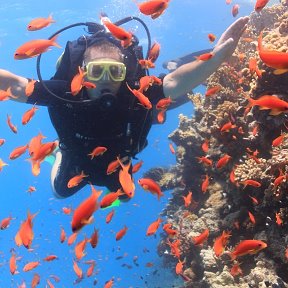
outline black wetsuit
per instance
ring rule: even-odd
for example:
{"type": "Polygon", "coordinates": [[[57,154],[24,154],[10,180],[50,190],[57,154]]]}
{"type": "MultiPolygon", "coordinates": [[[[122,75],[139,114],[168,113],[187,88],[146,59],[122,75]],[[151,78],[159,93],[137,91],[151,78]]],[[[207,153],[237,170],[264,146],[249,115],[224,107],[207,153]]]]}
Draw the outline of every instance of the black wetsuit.
{"type": "MultiPolygon", "coordinates": [[[[118,173],[106,174],[108,164],[118,156],[122,157],[126,156],[133,157],[146,146],[147,142],[146,138],[155,117],[153,109],[147,110],[136,101],[138,101],[123,82],[117,95],[114,105],[108,109],[104,109],[99,101],[80,101],[89,99],[84,87],[81,95],[71,96],[69,82],[58,80],[50,80],[44,82],[48,88],[56,94],[64,98],[75,100],[80,100],[76,103],[71,103],[58,99],[47,92],[40,83],[36,83],[33,94],[29,97],[27,103],[47,106],[51,121],[58,135],[60,144],[59,146],[62,153],[62,160],[59,172],[54,183],[54,187],[58,195],[62,197],[67,197],[75,193],[89,182],[95,185],[108,187],[112,192],[121,187],[118,180],[118,173]],[[68,188],[67,184],[70,179],[82,171],[89,176],[77,186],[73,188],[68,188]],[[105,146],[108,150],[101,156],[95,157],[92,161],[89,155],[96,146],[105,146]],[[131,138],[126,137],[127,123],[131,123],[131,138]],[[131,100],[136,102],[131,106],[131,100]]],[[[156,104],[160,99],[164,97],[162,87],[155,85],[148,89],[146,95],[150,100],[152,104],[156,104]]]]}

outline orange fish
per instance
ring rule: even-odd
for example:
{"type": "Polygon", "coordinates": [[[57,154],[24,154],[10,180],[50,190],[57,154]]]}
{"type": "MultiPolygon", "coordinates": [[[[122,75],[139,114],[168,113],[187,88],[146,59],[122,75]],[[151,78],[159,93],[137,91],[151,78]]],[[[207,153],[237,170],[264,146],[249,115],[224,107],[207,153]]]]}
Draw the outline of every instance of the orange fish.
{"type": "Polygon", "coordinates": [[[67,215],[71,214],[72,210],[72,208],[70,207],[63,207],[62,209],[63,213],[67,215]]]}
{"type": "Polygon", "coordinates": [[[175,268],[175,272],[177,275],[182,274],[183,274],[183,264],[186,262],[179,260],[181,259],[178,259],[178,263],[177,263],[175,268]]]}
{"type": "Polygon", "coordinates": [[[104,286],[104,288],[112,288],[113,284],[114,284],[114,280],[112,279],[108,281],[107,281],[104,286]]]}
{"type": "Polygon", "coordinates": [[[123,228],[116,233],[116,241],[119,241],[121,238],[122,240],[122,238],[126,233],[128,229],[128,228],[125,224],[124,228],[123,228]]]}
{"type": "Polygon", "coordinates": [[[22,125],[25,125],[31,120],[35,113],[39,108],[35,107],[35,104],[33,107],[25,112],[22,117],[22,125]]]}
{"type": "Polygon", "coordinates": [[[96,248],[97,244],[98,246],[99,238],[99,230],[94,228],[94,231],[91,236],[89,242],[90,240],[90,244],[92,248],[96,248]]]}
{"type": "Polygon", "coordinates": [[[17,97],[12,94],[11,87],[8,87],[7,90],[1,90],[0,88],[0,101],[5,101],[9,99],[10,98],[18,99],[17,98],[19,97],[17,97]]]}
{"type": "Polygon", "coordinates": [[[161,190],[160,186],[152,179],[148,178],[142,178],[138,180],[138,184],[145,190],[147,190],[151,192],[152,194],[156,194],[159,201],[160,199],[160,197],[164,195],[161,190]]]}
{"type": "Polygon", "coordinates": [[[131,164],[131,160],[128,161],[130,162],[126,165],[123,164],[121,160],[120,160],[118,156],[117,158],[122,169],[119,172],[119,181],[121,185],[123,192],[130,198],[134,197],[135,190],[135,186],[131,173],[129,172],[131,164]]]}
{"type": "Polygon", "coordinates": [[[132,173],[133,174],[139,171],[142,166],[144,162],[141,160],[134,165],[133,164],[132,173]]]}
{"type": "Polygon", "coordinates": [[[254,10],[259,13],[266,5],[269,1],[270,0],[257,0],[255,6],[254,5],[254,10]]]}
{"type": "Polygon", "coordinates": [[[155,64],[149,59],[148,60],[146,59],[141,59],[139,60],[138,61],[138,62],[140,65],[142,69],[146,69],[155,68],[155,64]]]}
{"type": "Polygon", "coordinates": [[[106,217],[105,221],[108,225],[110,223],[115,213],[115,210],[114,209],[108,213],[106,217]]]}
{"type": "Polygon", "coordinates": [[[216,40],[216,36],[214,34],[210,33],[208,34],[208,38],[211,43],[215,41],[216,40]]]}
{"type": "Polygon", "coordinates": [[[73,260],[73,269],[78,278],[81,279],[83,277],[83,273],[81,269],[78,265],[76,261],[73,260]]]}
{"type": "Polygon", "coordinates": [[[9,265],[10,273],[13,275],[18,273],[17,268],[16,259],[17,261],[15,253],[12,252],[12,254],[9,260],[9,265]]]}
{"type": "Polygon", "coordinates": [[[31,79],[33,80],[29,81],[25,88],[25,94],[28,98],[29,97],[33,94],[35,86],[35,83],[38,81],[31,79]]]}
{"type": "Polygon", "coordinates": [[[254,204],[257,205],[259,204],[258,200],[256,198],[249,195],[248,195],[254,204]]]}
{"type": "Polygon", "coordinates": [[[244,188],[249,185],[255,187],[261,187],[261,183],[255,180],[249,179],[246,180],[241,182],[240,183],[244,185],[243,189],[244,188]]]}
{"type": "Polygon", "coordinates": [[[219,85],[211,87],[210,88],[206,90],[205,96],[207,97],[212,96],[219,92],[220,91],[222,87],[219,85]]]}
{"type": "Polygon", "coordinates": [[[217,257],[219,257],[223,253],[228,241],[229,237],[231,237],[231,235],[229,231],[223,231],[221,235],[216,238],[214,242],[213,249],[216,256],[217,257]]]}
{"type": "Polygon", "coordinates": [[[52,14],[51,14],[46,18],[37,18],[30,21],[27,27],[27,30],[30,31],[34,31],[39,30],[48,26],[52,23],[55,23],[55,20],[52,19],[52,14]]]}
{"type": "Polygon", "coordinates": [[[13,133],[17,134],[17,128],[11,121],[11,116],[9,115],[7,115],[7,123],[9,127],[13,133]]]}
{"type": "Polygon", "coordinates": [[[172,227],[172,224],[171,223],[167,223],[163,225],[163,230],[170,236],[176,236],[178,233],[178,231],[174,229],[170,228],[172,227]]]}
{"type": "Polygon", "coordinates": [[[209,177],[206,173],[205,178],[202,183],[201,186],[201,191],[204,193],[206,193],[209,185],[209,177]]]}
{"type": "Polygon", "coordinates": [[[43,257],[43,261],[47,261],[48,262],[53,261],[59,258],[55,255],[50,255],[46,256],[44,259],[43,257]]]}
{"type": "Polygon", "coordinates": [[[67,186],[69,188],[71,188],[79,185],[80,181],[81,183],[85,177],[89,177],[89,175],[85,175],[83,170],[81,173],[73,177],[68,181],[67,186]]]}
{"type": "Polygon", "coordinates": [[[258,39],[258,50],[259,56],[264,63],[269,67],[276,69],[277,70],[272,73],[276,74],[280,74],[284,73],[288,71],[288,53],[286,52],[282,52],[274,50],[268,50],[264,48],[263,49],[262,42],[262,32],[261,32],[258,39]]]}
{"type": "Polygon", "coordinates": [[[76,244],[74,248],[75,256],[78,259],[76,260],[80,260],[87,254],[83,251],[85,251],[86,245],[89,240],[89,239],[85,237],[84,239],[76,244]]]}
{"type": "Polygon", "coordinates": [[[157,220],[151,223],[147,229],[146,234],[146,236],[150,236],[155,234],[157,231],[161,223],[162,221],[163,223],[163,220],[159,218],[157,220]]]}
{"type": "Polygon", "coordinates": [[[33,262],[29,262],[23,267],[23,271],[26,272],[27,272],[37,267],[40,263],[39,261],[31,261],[33,262]]]}
{"type": "Polygon", "coordinates": [[[205,53],[198,56],[194,56],[197,60],[206,61],[210,60],[214,55],[213,53],[209,52],[210,53],[205,53]]]}
{"type": "Polygon", "coordinates": [[[10,223],[10,221],[15,219],[17,218],[12,218],[12,216],[8,216],[10,217],[7,217],[1,220],[0,225],[0,229],[3,230],[9,227],[10,223]]]}
{"type": "Polygon", "coordinates": [[[158,123],[162,124],[163,123],[165,122],[166,116],[166,109],[163,109],[159,111],[157,115],[157,119],[158,123]]]}
{"type": "Polygon", "coordinates": [[[110,163],[109,164],[107,168],[106,174],[109,175],[115,172],[120,166],[118,159],[114,160],[110,163]]]}
{"type": "Polygon", "coordinates": [[[178,258],[179,259],[181,255],[180,256],[180,251],[179,247],[181,243],[179,239],[177,239],[173,242],[171,243],[169,239],[168,238],[167,243],[169,246],[171,250],[171,254],[178,258]]]}
{"type": "Polygon", "coordinates": [[[9,159],[12,160],[13,160],[19,157],[23,154],[25,153],[28,148],[28,147],[27,143],[26,145],[20,146],[15,148],[9,155],[9,159]]]}
{"type": "Polygon", "coordinates": [[[153,62],[155,62],[157,59],[159,55],[161,46],[160,45],[159,43],[155,42],[152,46],[150,50],[149,49],[148,58],[149,59],[153,62]]]}
{"type": "Polygon", "coordinates": [[[102,155],[107,151],[107,148],[102,146],[98,146],[94,148],[92,152],[87,155],[90,156],[91,156],[91,160],[95,157],[102,155]]]}
{"type": "Polygon", "coordinates": [[[30,193],[30,195],[34,192],[36,191],[36,187],[32,186],[29,186],[27,190],[28,193],[30,193]]]}
{"type": "Polygon", "coordinates": [[[201,245],[208,239],[209,233],[209,229],[205,229],[200,235],[193,237],[192,236],[192,240],[194,244],[195,245],[201,245]]]}
{"type": "Polygon", "coordinates": [[[65,231],[63,227],[61,227],[60,236],[60,242],[63,243],[64,243],[66,239],[66,235],[65,231]]]}
{"type": "Polygon", "coordinates": [[[173,101],[172,101],[171,97],[166,97],[164,98],[159,100],[156,105],[156,109],[158,110],[167,109],[173,101]]]}
{"type": "Polygon", "coordinates": [[[132,43],[132,33],[128,32],[124,29],[106,20],[105,21],[103,17],[102,20],[102,21],[105,26],[111,33],[114,37],[121,41],[121,43],[122,47],[126,48],[130,46],[132,43]]]}
{"type": "Polygon", "coordinates": [[[249,103],[247,107],[258,106],[260,107],[260,110],[266,110],[271,109],[269,115],[273,115],[276,116],[282,113],[287,113],[288,111],[288,102],[285,101],[280,99],[275,95],[264,95],[259,98],[255,100],[256,99],[249,98],[249,103]]]}
{"type": "Polygon", "coordinates": [[[32,40],[30,41],[25,43],[18,48],[17,49],[14,54],[14,59],[20,60],[29,58],[37,56],[47,51],[50,46],[55,46],[59,48],[62,48],[55,42],[57,38],[57,35],[55,36],[49,40],[50,39],[42,39],[32,40]]]}
{"type": "Polygon", "coordinates": [[[18,231],[15,237],[15,241],[17,246],[25,245],[24,246],[25,248],[30,249],[32,242],[34,238],[33,227],[33,221],[32,223],[33,218],[39,213],[31,214],[29,210],[27,213],[27,219],[23,222],[22,222],[18,231]]]}
{"type": "Polygon", "coordinates": [[[203,164],[208,166],[212,166],[213,163],[212,160],[211,160],[208,158],[204,156],[200,157],[195,157],[198,159],[199,163],[203,163],[203,164]]]}
{"type": "Polygon", "coordinates": [[[73,244],[76,240],[78,233],[74,232],[76,233],[72,233],[69,237],[68,236],[67,243],[69,246],[73,244]]]}
{"type": "Polygon", "coordinates": [[[240,267],[239,263],[235,263],[230,270],[230,274],[234,277],[240,274],[242,275],[243,273],[241,268],[240,267]]]}
{"type": "Polygon", "coordinates": [[[0,146],[2,146],[5,142],[6,140],[2,138],[1,140],[0,138],[0,146]]]}
{"type": "Polygon", "coordinates": [[[226,154],[220,158],[216,164],[216,168],[219,169],[223,168],[230,160],[231,159],[233,158],[227,154],[226,154]]]}
{"type": "Polygon", "coordinates": [[[267,244],[264,242],[260,240],[243,240],[237,245],[231,253],[230,256],[232,260],[235,260],[237,257],[249,254],[255,254],[259,252],[261,250],[267,247],[267,244]]]}
{"type": "Polygon", "coordinates": [[[252,224],[256,224],[256,221],[254,216],[249,210],[248,213],[249,218],[252,223],[252,224]]]}
{"type": "Polygon", "coordinates": [[[71,94],[74,96],[76,96],[84,86],[87,88],[93,89],[97,87],[96,86],[94,83],[84,81],[85,74],[81,67],[79,65],[78,67],[78,72],[73,78],[70,85],[71,89],[71,94]]]}
{"type": "Polygon", "coordinates": [[[235,17],[238,15],[240,6],[238,5],[240,4],[235,4],[232,8],[232,16],[235,17]]]}
{"type": "Polygon", "coordinates": [[[175,150],[172,143],[169,143],[169,148],[172,154],[175,154],[175,150]]]}
{"type": "Polygon", "coordinates": [[[281,145],[282,144],[285,137],[286,136],[288,135],[286,134],[283,133],[283,134],[277,137],[272,141],[272,145],[273,147],[277,147],[281,145]]]}
{"type": "Polygon", "coordinates": [[[120,189],[119,189],[115,192],[111,192],[107,194],[101,199],[100,203],[100,207],[103,208],[109,207],[113,202],[117,200],[119,196],[124,195],[126,194],[120,189]]]}
{"type": "Polygon", "coordinates": [[[100,195],[101,195],[102,191],[98,191],[94,189],[89,197],[87,198],[82,202],[80,204],[74,211],[72,218],[71,226],[73,232],[77,232],[78,231],[84,226],[91,223],[93,219],[93,213],[97,210],[98,206],[97,200],[100,195]]]}
{"type": "Polygon", "coordinates": [[[182,197],[184,200],[184,205],[186,208],[189,207],[192,201],[192,193],[190,190],[186,196],[181,195],[183,196],[182,197]]]}
{"type": "Polygon", "coordinates": [[[126,84],[128,88],[134,95],[139,101],[142,106],[148,110],[152,108],[152,105],[148,97],[147,97],[142,93],[139,91],[135,89],[131,89],[129,85],[126,82],[126,84]]]}
{"type": "Polygon", "coordinates": [[[278,226],[284,225],[283,224],[283,222],[281,218],[281,214],[279,213],[275,213],[276,223],[278,226]]]}
{"type": "Polygon", "coordinates": [[[220,128],[220,132],[228,132],[232,129],[236,128],[237,126],[231,123],[233,122],[230,121],[226,123],[220,128]]]}
{"type": "Polygon", "coordinates": [[[94,268],[95,266],[95,262],[91,263],[88,269],[87,268],[86,276],[89,277],[93,275],[94,268]]]}
{"type": "Polygon", "coordinates": [[[151,1],[147,1],[137,4],[140,11],[142,13],[145,15],[151,16],[152,19],[155,19],[162,15],[163,13],[167,8],[170,0],[149,0],[151,1]]]}

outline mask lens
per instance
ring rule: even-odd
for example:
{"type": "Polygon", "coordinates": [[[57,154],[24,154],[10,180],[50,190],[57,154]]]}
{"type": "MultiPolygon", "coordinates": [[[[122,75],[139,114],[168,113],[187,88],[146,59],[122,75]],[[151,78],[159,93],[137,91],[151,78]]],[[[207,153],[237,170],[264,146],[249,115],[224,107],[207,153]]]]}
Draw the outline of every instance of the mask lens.
{"type": "Polygon", "coordinates": [[[118,79],[124,80],[122,79],[124,71],[123,67],[124,68],[125,67],[118,65],[110,65],[109,70],[111,77],[115,80],[120,80],[118,79]]]}
{"type": "Polygon", "coordinates": [[[90,73],[91,78],[98,79],[99,79],[104,75],[102,75],[104,71],[104,66],[99,64],[93,64],[95,65],[90,65],[92,66],[90,70],[91,70],[90,73]]]}

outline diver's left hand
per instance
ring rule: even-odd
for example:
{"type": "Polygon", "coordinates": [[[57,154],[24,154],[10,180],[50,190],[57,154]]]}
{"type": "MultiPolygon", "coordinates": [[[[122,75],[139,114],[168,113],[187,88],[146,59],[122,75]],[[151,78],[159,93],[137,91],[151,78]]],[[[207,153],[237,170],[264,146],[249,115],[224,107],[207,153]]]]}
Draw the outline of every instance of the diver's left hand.
{"type": "Polygon", "coordinates": [[[249,18],[248,16],[244,16],[246,17],[241,17],[238,19],[227,28],[220,38],[215,47],[213,50],[213,52],[217,58],[221,61],[225,61],[229,60],[229,59],[233,53],[238,43],[241,36],[246,28],[249,18]]]}

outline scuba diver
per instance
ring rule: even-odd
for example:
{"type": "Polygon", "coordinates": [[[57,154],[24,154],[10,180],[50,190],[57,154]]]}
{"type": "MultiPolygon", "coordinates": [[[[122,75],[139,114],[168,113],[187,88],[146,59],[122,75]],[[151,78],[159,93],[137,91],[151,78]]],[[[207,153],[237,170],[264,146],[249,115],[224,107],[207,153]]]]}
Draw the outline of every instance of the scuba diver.
{"type": "MultiPolygon", "coordinates": [[[[141,67],[139,60],[144,58],[136,36],[133,35],[132,44],[124,49],[119,41],[106,31],[105,27],[99,24],[86,22],[90,35],[82,36],[76,40],[67,42],[65,50],[57,64],[57,71],[50,80],[42,81],[39,66],[41,54],[37,60],[37,72],[40,81],[36,82],[33,94],[28,98],[25,94],[25,88],[30,79],[16,75],[6,70],[0,69],[0,89],[6,90],[10,87],[13,95],[19,97],[15,101],[47,106],[51,121],[58,135],[59,143],[51,173],[51,183],[55,196],[59,198],[65,198],[74,194],[88,183],[99,186],[105,186],[111,191],[116,191],[120,187],[118,173],[107,173],[107,165],[119,157],[126,164],[147,146],[147,136],[152,125],[155,121],[155,109],[147,109],[141,105],[138,100],[129,89],[139,89],[139,79],[147,74],[147,69],[141,67]],[[73,78],[78,72],[79,65],[85,72],[85,81],[96,84],[96,88],[82,89],[76,96],[72,96],[70,85],[73,78]],[[70,179],[81,172],[85,173],[86,177],[77,186],[70,188],[66,185],[70,179]],[[97,146],[107,147],[107,151],[100,156],[91,159],[90,153],[97,146]]],[[[144,93],[149,99],[153,106],[161,99],[170,96],[173,102],[168,109],[172,109],[188,101],[187,93],[205,81],[223,62],[228,60],[234,51],[248,21],[249,17],[241,17],[227,28],[212,51],[213,57],[208,61],[195,60],[196,53],[166,63],[165,67],[169,70],[168,74],[159,76],[162,81],[163,85],[153,85],[144,93]]],[[[136,17],[128,17],[113,24],[120,25],[131,20],[140,20],[136,17]]],[[[65,28],[51,36],[50,39],[64,30],[77,24],[65,28]]],[[[151,41],[148,32],[149,39],[148,52],[151,41]]],[[[146,25],[142,23],[147,33],[146,25]]]]}

